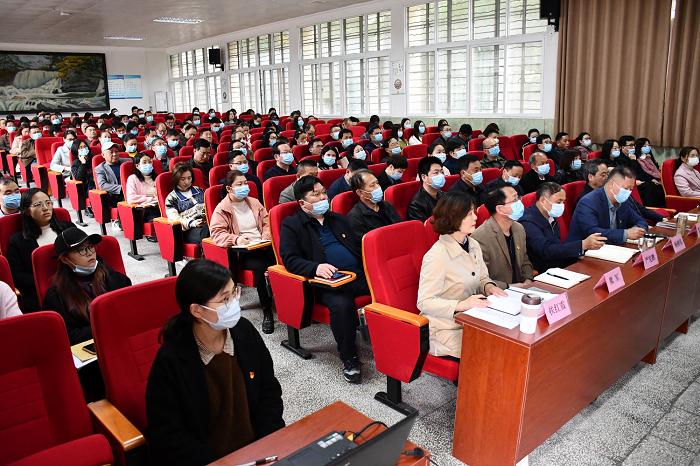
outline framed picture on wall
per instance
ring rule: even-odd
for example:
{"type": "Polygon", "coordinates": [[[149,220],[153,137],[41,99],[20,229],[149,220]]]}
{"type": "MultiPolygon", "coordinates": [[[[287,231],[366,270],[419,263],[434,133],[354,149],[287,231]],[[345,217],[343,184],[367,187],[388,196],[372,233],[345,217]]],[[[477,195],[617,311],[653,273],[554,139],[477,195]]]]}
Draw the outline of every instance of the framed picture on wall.
{"type": "Polygon", "coordinates": [[[41,110],[70,111],[85,111],[106,110],[110,109],[105,55],[97,53],[45,52],[24,52],[0,51],[0,112],[33,112],[41,110]]]}

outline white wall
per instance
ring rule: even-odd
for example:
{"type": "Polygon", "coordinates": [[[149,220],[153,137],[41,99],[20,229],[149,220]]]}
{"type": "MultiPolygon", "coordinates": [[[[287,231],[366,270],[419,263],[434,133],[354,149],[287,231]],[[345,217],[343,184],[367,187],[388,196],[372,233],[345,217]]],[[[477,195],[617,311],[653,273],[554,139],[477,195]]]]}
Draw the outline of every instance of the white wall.
{"type": "MultiPolygon", "coordinates": [[[[52,46],[44,44],[26,44],[0,43],[0,50],[13,51],[71,52],[82,53],[105,53],[107,73],[111,75],[142,75],[142,99],[117,99],[110,100],[110,107],[118,109],[121,114],[128,113],[133,105],[146,109],[150,106],[155,106],[154,91],[170,91],[168,60],[168,56],[163,49],[111,47],[52,46]]],[[[12,112],[16,115],[22,115],[18,112],[12,112]]]]}

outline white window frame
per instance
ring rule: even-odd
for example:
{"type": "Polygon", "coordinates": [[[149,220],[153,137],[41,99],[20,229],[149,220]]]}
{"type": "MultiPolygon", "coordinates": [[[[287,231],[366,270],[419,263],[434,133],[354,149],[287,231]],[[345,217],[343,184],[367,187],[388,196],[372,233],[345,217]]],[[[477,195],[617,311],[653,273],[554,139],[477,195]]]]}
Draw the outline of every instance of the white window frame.
{"type": "MultiPolygon", "coordinates": [[[[174,82],[179,82],[192,81],[191,85],[193,85],[195,90],[195,97],[201,92],[198,81],[203,79],[205,88],[204,92],[207,109],[202,109],[203,105],[199,102],[191,105],[200,107],[200,111],[206,111],[211,108],[223,113],[224,109],[220,109],[217,101],[211,102],[210,100],[211,94],[209,84],[209,77],[215,77],[220,80],[220,70],[216,70],[212,72],[208,72],[208,50],[214,48],[219,49],[219,44],[203,47],[198,47],[194,49],[168,55],[168,67],[170,78],[170,89],[173,94],[173,107],[177,113],[187,113],[191,112],[191,108],[183,108],[181,112],[176,108],[175,89],[174,82]],[[204,59],[204,74],[196,74],[196,66],[192,66],[195,73],[192,75],[182,76],[182,63],[180,63],[180,77],[176,78],[172,78],[171,55],[182,55],[182,53],[190,53],[194,54],[197,49],[203,49],[204,59]]],[[[190,99],[185,99],[184,94],[180,96],[183,103],[190,99]]],[[[183,93],[187,86],[181,85],[183,93]]]]}

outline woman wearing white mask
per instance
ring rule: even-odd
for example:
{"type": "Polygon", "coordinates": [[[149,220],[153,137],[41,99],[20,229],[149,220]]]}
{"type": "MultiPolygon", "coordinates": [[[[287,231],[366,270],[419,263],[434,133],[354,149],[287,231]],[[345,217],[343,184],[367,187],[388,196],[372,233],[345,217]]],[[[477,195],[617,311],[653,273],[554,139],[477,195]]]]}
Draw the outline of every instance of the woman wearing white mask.
{"type": "Polygon", "coordinates": [[[600,158],[605,162],[609,169],[613,169],[619,165],[618,159],[621,154],[620,145],[618,141],[613,139],[609,139],[604,142],[602,146],[600,158]]]}
{"type": "Polygon", "coordinates": [[[413,128],[413,132],[411,137],[409,140],[409,145],[423,144],[422,138],[426,131],[426,126],[422,120],[417,120],[414,124],[413,128]]]}
{"type": "Polygon", "coordinates": [[[206,215],[203,189],[193,185],[194,175],[194,170],[188,162],[178,162],[173,168],[171,182],[174,189],[168,195],[165,201],[166,214],[168,219],[181,222],[184,243],[196,244],[201,248],[202,240],[210,236],[210,234],[206,220],[206,215]]]}
{"type": "Polygon", "coordinates": [[[592,141],[591,137],[589,133],[583,132],[574,140],[572,145],[574,149],[578,149],[581,155],[581,160],[586,161],[589,155],[592,151],[591,149],[592,145],[592,141]]]}
{"type": "Polygon", "coordinates": [[[144,153],[139,153],[133,157],[134,170],[134,174],[130,175],[126,184],[126,201],[131,204],[154,204],[144,209],[143,216],[143,222],[146,223],[152,222],[155,218],[160,217],[160,211],[157,202],[157,194],[155,182],[156,175],[151,157],[144,153]]]}
{"type": "Polygon", "coordinates": [[[397,139],[399,143],[401,150],[402,150],[409,145],[408,137],[407,139],[406,134],[406,129],[410,129],[410,120],[404,118],[401,125],[395,125],[392,129],[392,137],[397,139]]]}
{"type": "Polygon", "coordinates": [[[54,242],[54,249],[59,258],[54,283],[48,290],[44,299],[42,309],[58,312],[64,319],[70,343],[74,345],[92,339],[92,333],[90,317],[90,306],[93,299],[105,293],[126,287],[131,285],[131,280],[105,263],[103,259],[97,255],[95,246],[103,240],[99,234],[88,235],[80,229],[73,227],[60,232],[54,242]]]}
{"type": "Polygon", "coordinates": [[[71,148],[77,138],[76,132],[65,130],[63,137],[64,144],[57,149],[53,156],[50,166],[50,170],[62,173],[64,179],[70,177],[71,171],[70,167],[71,163],[70,158],[71,148]]]}
{"type": "Polygon", "coordinates": [[[560,167],[556,172],[554,177],[557,184],[564,186],[565,184],[577,181],[582,181],[585,179],[581,169],[582,161],[580,152],[576,149],[567,149],[562,153],[562,157],[560,161],[560,167]]]}
{"type": "MultiPolygon", "coordinates": [[[[248,195],[250,191],[245,175],[240,170],[231,170],[226,176],[224,183],[227,195],[216,207],[210,219],[211,238],[216,246],[227,248],[238,246],[244,246],[271,239],[269,224],[269,217],[267,211],[258,200],[248,195]]],[[[253,270],[261,307],[263,311],[262,331],[268,335],[274,332],[274,322],[272,312],[272,299],[267,292],[265,274],[269,266],[275,265],[276,261],[272,246],[250,250],[241,248],[238,252],[238,264],[240,269],[253,270]]]]}
{"type": "Polygon", "coordinates": [[[675,163],[674,182],[681,196],[688,197],[700,197],[700,174],[695,168],[699,162],[698,148],[687,146],[681,150],[678,158],[675,163]]]}
{"type": "Polygon", "coordinates": [[[159,334],[162,344],[153,362],[146,391],[147,437],[153,465],[195,466],[208,464],[284,427],[281,386],[275,377],[272,359],[261,337],[250,322],[240,315],[240,289],[236,287],[227,268],[205,259],[189,261],[177,278],[175,293],[180,312],[169,320],[159,334]]]}
{"type": "Polygon", "coordinates": [[[661,182],[661,174],[652,152],[652,148],[649,140],[645,138],[639,138],[634,142],[635,150],[635,159],[631,161],[630,165],[635,171],[637,175],[636,184],[643,205],[647,206],[662,207],[666,207],[665,194],[661,182]]]}
{"type": "Polygon", "coordinates": [[[355,143],[349,145],[344,153],[340,154],[341,158],[339,159],[338,164],[341,168],[346,168],[352,159],[356,159],[368,163],[370,162],[369,157],[370,156],[361,144],[355,143]]]}

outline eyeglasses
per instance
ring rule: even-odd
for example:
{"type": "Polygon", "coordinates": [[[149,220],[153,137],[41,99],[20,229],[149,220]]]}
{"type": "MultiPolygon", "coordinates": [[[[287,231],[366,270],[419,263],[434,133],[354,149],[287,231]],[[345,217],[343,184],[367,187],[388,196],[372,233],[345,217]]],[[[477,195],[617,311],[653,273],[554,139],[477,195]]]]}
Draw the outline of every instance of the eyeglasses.
{"type": "Polygon", "coordinates": [[[520,196],[517,196],[513,201],[507,202],[500,205],[507,206],[516,203],[522,199],[520,196]]]}
{"type": "Polygon", "coordinates": [[[319,191],[315,191],[311,192],[311,195],[314,197],[318,197],[322,196],[327,195],[327,190],[323,189],[325,190],[319,191]]]}
{"type": "Polygon", "coordinates": [[[53,202],[50,200],[46,200],[48,201],[41,202],[37,202],[33,204],[30,205],[30,207],[39,209],[40,208],[44,207],[51,208],[53,207],[53,202]]]}
{"type": "Polygon", "coordinates": [[[86,245],[76,248],[75,251],[77,251],[79,255],[84,256],[86,256],[91,253],[95,251],[95,246],[91,244],[87,245],[86,245]]]}

